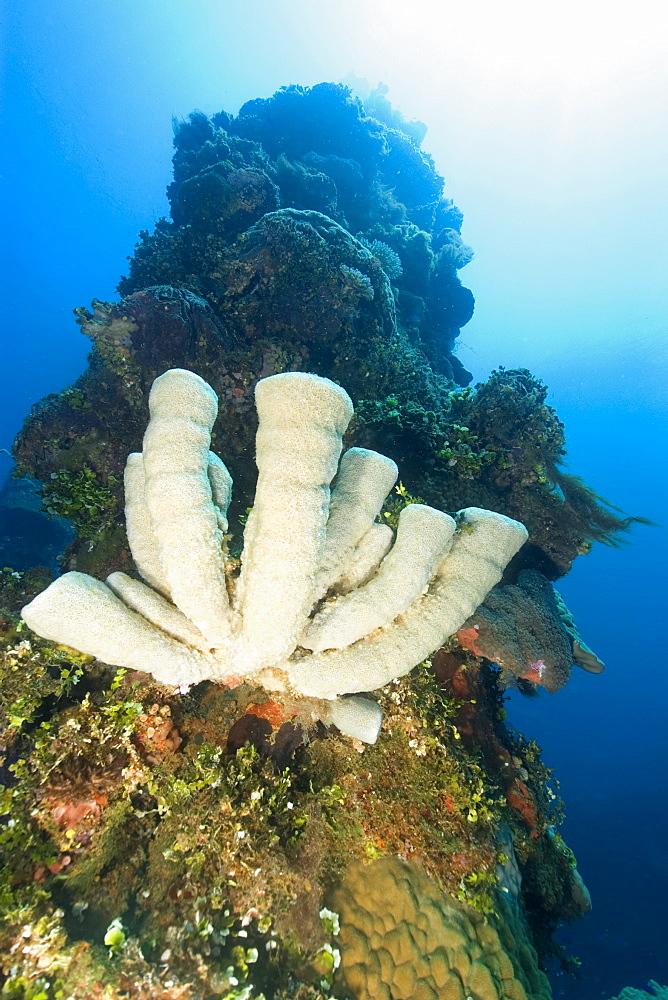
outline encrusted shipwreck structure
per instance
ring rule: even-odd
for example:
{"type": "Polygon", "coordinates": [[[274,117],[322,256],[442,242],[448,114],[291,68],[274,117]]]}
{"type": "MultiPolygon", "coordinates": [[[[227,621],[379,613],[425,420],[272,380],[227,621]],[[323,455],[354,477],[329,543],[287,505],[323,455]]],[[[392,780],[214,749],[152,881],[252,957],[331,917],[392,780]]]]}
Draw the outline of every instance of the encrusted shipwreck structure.
{"type": "Polygon", "coordinates": [[[0,571],[0,982],[7,997],[128,1000],[549,1000],[548,962],[569,963],[551,939],[556,926],[586,913],[591,903],[571,853],[558,832],[563,806],[537,746],[505,725],[504,687],[557,692],[575,665],[601,672],[553,585],[596,542],[613,543],[630,522],[562,468],[565,433],[540,381],[527,371],[499,369],[477,387],[455,353],[455,339],[473,312],[473,297],[458,276],[473,254],[461,237],[462,217],[420,143],[425,126],[403,120],[378,90],[364,105],[340,85],[311,88],[289,87],[232,115],[196,113],[176,128],[169,218],[141,236],[116,302],[75,310],[92,348],[89,367],[72,387],[35,405],[14,445],[17,468],[50,517],[64,518],[75,531],[55,580],[48,568],[0,571]]]}

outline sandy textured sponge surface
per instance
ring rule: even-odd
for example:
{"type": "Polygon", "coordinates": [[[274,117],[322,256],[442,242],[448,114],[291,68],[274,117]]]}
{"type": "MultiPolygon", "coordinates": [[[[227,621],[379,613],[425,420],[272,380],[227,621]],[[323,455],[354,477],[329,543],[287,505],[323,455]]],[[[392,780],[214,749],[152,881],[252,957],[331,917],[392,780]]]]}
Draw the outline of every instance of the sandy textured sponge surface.
{"type": "Polygon", "coordinates": [[[397,858],[382,858],[368,865],[352,865],[334,896],[334,907],[339,914],[341,925],[339,940],[343,981],[354,1000],[530,1000],[549,1000],[551,993],[548,980],[538,968],[536,953],[527,939],[521,921],[509,906],[504,908],[499,930],[471,908],[455,902],[430,880],[417,864],[403,862],[397,858]]]}

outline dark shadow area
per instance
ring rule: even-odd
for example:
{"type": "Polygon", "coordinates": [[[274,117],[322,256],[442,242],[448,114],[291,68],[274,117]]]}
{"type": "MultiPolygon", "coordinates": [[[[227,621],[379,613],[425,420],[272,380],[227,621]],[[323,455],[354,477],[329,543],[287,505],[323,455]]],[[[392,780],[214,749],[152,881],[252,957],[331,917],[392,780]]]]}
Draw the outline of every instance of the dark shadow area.
{"type": "Polygon", "coordinates": [[[20,572],[25,572],[37,566],[47,566],[54,574],[59,572],[58,557],[74,537],[74,530],[69,522],[59,517],[50,517],[40,510],[41,498],[37,484],[30,478],[18,480],[8,477],[0,491],[0,567],[7,567],[20,572]]]}
{"type": "Polygon", "coordinates": [[[569,795],[568,818],[563,832],[578,859],[586,858],[583,874],[593,900],[592,912],[573,925],[560,930],[556,938],[567,950],[582,959],[581,976],[577,980],[551,969],[555,1000],[610,1000],[626,986],[646,989],[649,979],[668,984],[668,949],[665,932],[668,891],[668,855],[663,847],[668,841],[668,786],[639,789],[621,789],[614,798],[593,792],[584,799],[569,795]],[[642,910],[637,909],[637,899],[642,900],[642,910]],[[589,839],[596,836],[595,850],[589,839]]]}

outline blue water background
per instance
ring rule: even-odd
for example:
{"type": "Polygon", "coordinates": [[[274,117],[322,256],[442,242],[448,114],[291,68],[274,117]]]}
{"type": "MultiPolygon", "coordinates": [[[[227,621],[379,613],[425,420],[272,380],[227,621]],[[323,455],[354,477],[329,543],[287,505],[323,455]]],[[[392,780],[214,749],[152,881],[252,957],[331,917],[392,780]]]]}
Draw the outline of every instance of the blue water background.
{"type": "MultiPolygon", "coordinates": [[[[558,935],[584,962],[579,983],[554,973],[554,995],[572,1000],[597,1000],[652,978],[668,984],[668,677],[666,455],[668,404],[667,326],[668,202],[665,174],[667,74],[651,56],[573,91],[551,78],[542,88],[523,78],[521,62],[486,76],[474,29],[465,37],[443,35],[442,62],[421,63],[419,50],[396,60],[390,8],[374,3],[256,3],[60,2],[10,0],[5,12],[3,218],[8,236],[2,252],[2,380],[0,394],[0,447],[8,447],[33,402],[68,385],[84,368],[88,344],[73,322],[72,307],[115,297],[114,287],[138,234],[168,210],[164,190],[170,179],[171,115],[238,109],[245,100],[270,94],[282,84],[361,78],[385,81],[397,106],[430,125],[424,146],[434,155],[452,196],[465,213],[464,237],[478,254],[461,276],[477,297],[476,316],[463,332],[460,357],[479,380],[498,365],[528,367],[550,385],[549,400],[566,424],[570,467],[619,506],[658,521],[659,527],[635,529],[632,547],[617,551],[598,546],[560,585],[587,641],[608,664],[602,677],[576,672],[564,692],[528,701],[513,695],[508,709],[513,725],[539,742],[561,782],[568,815],[564,832],[594,899],[594,912],[558,935]]],[[[12,466],[0,453],[0,478],[12,466]]],[[[430,30],[426,19],[412,39],[430,30]]],[[[544,42],[536,33],[534,56],[544,42]]]]}

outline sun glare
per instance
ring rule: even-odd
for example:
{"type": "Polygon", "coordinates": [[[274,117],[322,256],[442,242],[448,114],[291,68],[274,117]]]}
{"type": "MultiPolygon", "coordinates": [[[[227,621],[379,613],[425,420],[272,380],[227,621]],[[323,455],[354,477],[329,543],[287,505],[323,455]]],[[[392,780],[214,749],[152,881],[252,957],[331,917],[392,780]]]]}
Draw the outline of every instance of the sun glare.
{"type": "Polygon", "coordinates": [[[536,0],[474,0],[456,4],[435,0],[372,0],[366,9],[378,49],[389,60],[398,59],[406,68],[413,63],[420,68],[420,73],[435,74],[440,70],[478,73],[483,85],[489,80],[500,82],[515,79],[574,89],[596,86],[662,58],[668,31],[668,5],[658,5],[652,0],[646,0],[630,5],[600,0],[561,0],[557,4],[536,0]]]}

